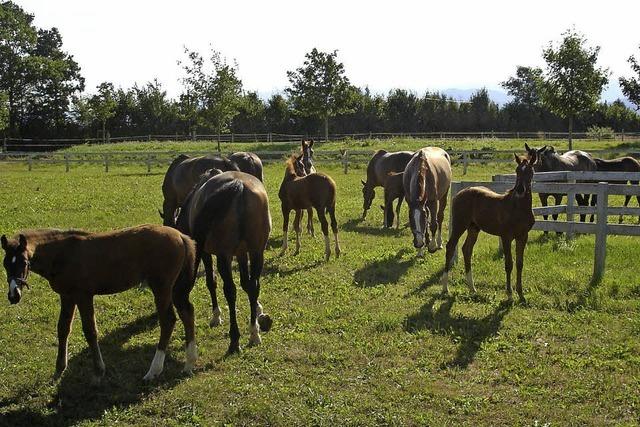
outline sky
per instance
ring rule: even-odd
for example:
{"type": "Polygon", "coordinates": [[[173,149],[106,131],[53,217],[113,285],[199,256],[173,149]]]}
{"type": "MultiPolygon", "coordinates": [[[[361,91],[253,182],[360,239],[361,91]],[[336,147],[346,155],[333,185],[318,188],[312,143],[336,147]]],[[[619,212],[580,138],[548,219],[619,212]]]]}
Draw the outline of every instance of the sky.
{"type": "Polygon", "coordinates": [[[263,97],[282,90],[289,84],[285,73],[302,65],[305,53],[315,47],[325,51],[338,50],[338,58],[344,63],[347,75],[353,84],[383,93],[392,88],[410,89],[420,93],[429,90],[489,88],[499,90],[499,84],[515,73],[516,65],[545,66],[540,53],[549,42],[560,40],[562,32],[572,27],[584,34],[592,46],[601,46],[599,64],[611,69],[610,91],[618,92],[617,77],[632,74],[626,59],[632,54],[640,57],[640,34],[637,30],[637,18],[640,14],[640,0],[580,1],[569,0],[505,1],[480,0],[418,1],[369,1],[327,0],[311,2],[302,0],[251,1],[247,0],[220,1],[74,0],[14,0],[26,11],[35,15],[35,25],[45,28],[57,27],[62,34],[64,48],[80,64],[89,93],[101,82],[108,81],[125,88],[157,78],[171,97],[180,94],[182,72],[176,61],[185,58],[184,47],[206,54],[212,47],[231,61],[236,60],[245,90],[258,91],[263,97]]]}

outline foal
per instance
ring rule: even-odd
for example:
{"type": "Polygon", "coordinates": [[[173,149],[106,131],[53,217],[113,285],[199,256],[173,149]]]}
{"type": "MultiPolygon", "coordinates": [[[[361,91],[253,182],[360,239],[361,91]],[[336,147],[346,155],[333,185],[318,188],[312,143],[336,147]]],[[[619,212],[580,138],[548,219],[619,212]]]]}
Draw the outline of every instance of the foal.
{"type": "Polygon", "coordinates": [[[403,181],[404,172],[397,173],[393,172],[389,172],[384,183],[384,206],[381,206],[384,212],[384,228],[392,228],[395,220],[397,220],[396,229],[399,229],[400,225],[400,211],[403,200],[404,202],[405,195],[403,181]],[[396,217],[394,220],[393,201],[399,199],[396,208],[396,217]]]}
{"type": "Polygon", "coordinates": [[[336,257],[339,257],[341,251],[339,245],[337,223],[335,216],[336,186],[332,178],[322,173],[315,173],[302,177],[298,176],[300,168],[304,168],[301,158],[292,155],[286,162],[285,175],[280,187],[279,194],[283,216],[283,230],[284,236],[283,245],[280,255],[284,254],[287,249],[288,226],[290,210],[295,210],[294,229],[296,233],[296,249],[295,254],[299,254],[300,244],[300,224],[301,210],[315,208],[320,222],[325,242],[325,260],[329,259],[331,253],[328,232],[328,222],[324,213],[328,212],[331,220],[331,225],[334,236],[336,257]]]}
{"type": "Polygon", "coordinates": [[[524,302],[521,277],[522,273],[524,252],[529,232],[535,221],[532,209],[531,183],[534,172],[532,166],[537,159],[534,153],[529,160],[514,154],[517,165],[516,172],[517,176],[514,188],[503,194],[498,194],[484,187],[470,187],[459,192],[452,200],[453,217],[450,225],[451,235],[446,247],[446,256],[445,267],[441,282],[444,294],[448,292],[448,278],[456,246],[462,234],[467,230],[467,237],[462,248],[464,259],[467,284],[472,293],[476,292],[472,276],[471,261],[474,246],[480,230],[501,237],[504,253],[506,277],[506,290],[508,297],[512,299],[511,274],[513,265],[511,253],[511,241],[516,239],[516,257],[517,279],[516,287],[520,300],[524,302]]]}

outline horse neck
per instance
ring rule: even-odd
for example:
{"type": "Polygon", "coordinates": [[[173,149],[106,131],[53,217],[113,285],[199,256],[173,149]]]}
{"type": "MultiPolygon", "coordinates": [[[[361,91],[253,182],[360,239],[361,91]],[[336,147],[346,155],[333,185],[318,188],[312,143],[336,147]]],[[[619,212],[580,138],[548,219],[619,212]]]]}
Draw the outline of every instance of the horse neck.
{"type": "Polygon", "coordinates": [[[67,247],[69,238],[88,235],[90,233],[79,231],[46,230],[41,232],[39,231],[33,234],[25,233],[27,237],[29,250],[31,254],[31,269],[32,271],[49,280],[51,276],[52,267],[57,255],[67,247]]]}

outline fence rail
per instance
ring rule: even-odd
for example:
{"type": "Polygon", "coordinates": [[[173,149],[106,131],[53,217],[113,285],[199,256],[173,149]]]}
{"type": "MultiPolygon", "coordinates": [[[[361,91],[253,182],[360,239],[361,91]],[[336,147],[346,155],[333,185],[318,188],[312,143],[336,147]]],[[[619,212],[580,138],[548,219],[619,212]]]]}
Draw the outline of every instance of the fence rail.
{"type": "MultiPolygon", "coordinates": [[[[571,172],[555,172],[535,173],[532,185],[532,193],[553,193],[567,195],[567,204],[548,207],[536,207],[532,209],[535,216],[558,214],[566,214],[567,220],[536,220],[532,230],[566,233],[567,239],[572,239],[575,233],[595,235],[593,279],[598,280],[603,277],[605,269],[607,235],[640,236],[640,225],[616,224],[608,224],[608,216],[631,215],[640,216],[640,207],[609,207],[609,195],[625,195],[640,196],[640,186],[622,184],[618,182],[635,181],[640,180],[640,173],[612,172],[571,172]],[[597,195],[597,206],[574,206],[574,194],[588,194],[597,195]],[[573,218],[575,214],[595,214],[596,223],[575,222],[573,218]],[[579,181],[598,181],[597,183],[579,181]]],[[[504,192],[514,187],[515,175],[495,175],[492,182],[476,182],[468,181],[451,183],[451,198],[465,188],[481,185],[498,192],[504,192]]]]}

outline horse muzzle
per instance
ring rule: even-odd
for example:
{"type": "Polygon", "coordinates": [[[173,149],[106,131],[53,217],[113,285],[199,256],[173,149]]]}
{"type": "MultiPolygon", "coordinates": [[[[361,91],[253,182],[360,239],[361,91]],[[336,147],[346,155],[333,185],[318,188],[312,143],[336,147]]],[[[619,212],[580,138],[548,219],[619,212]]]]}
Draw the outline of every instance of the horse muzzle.
{"type": "Polygon", "coordinates": [[[424,238],[420,237],[419,238],[414,236],[413,243],[413,244],[416,249],[420,249],[424,247],[425,245],[424,238]]]}
{"type": "Polygon", "coordinates": [[[11,291],[8,292],[8,298],[9,302],[13,305],[18,303],[20,301],[21,297],[21,292],[17,287],[15,290],[11,291]]]}

